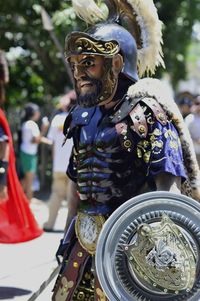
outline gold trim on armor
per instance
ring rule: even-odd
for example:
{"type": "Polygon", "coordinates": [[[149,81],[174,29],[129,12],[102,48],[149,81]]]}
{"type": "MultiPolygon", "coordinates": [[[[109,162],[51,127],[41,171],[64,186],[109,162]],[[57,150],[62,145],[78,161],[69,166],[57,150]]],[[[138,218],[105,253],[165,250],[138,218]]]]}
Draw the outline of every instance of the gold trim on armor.
{"type": "Polygon", "coordinates": [[[109,41],[99,41],[90,37],[89,35],[83,36],[83,34],[75,33],[77,34],[72,34],[69,38],[66,44],[66,57],[68,57],[72,54],[82,54],[87,53],[99,55],[103,55],[107,57],[111,57],[118,53],[119,53],[120,48],[118,42],[113,40],[109,41]]]}
{"type": "Polygon", "coordinates": [[[61,284],[62,282],[62,287],[59,287],[59,288],[56,294],[55,299],[57,301],[67,300],[66,299],[69,293],[69,290],[74,286],[74,282],[72,281],[68,281],[66,277],[62,277],[61,284]]]}
{"type": "Polygon", "coordinates": [[[99,235],[104,223],[105,223],[105,219],[104,216],[100,215],[93,215],[81,212],[78,212],[78,213],[75,225],[75,229],[76,235],[80,244],[89,254],[94,255],[96,250],[96,246],[98,238],[99,235]]]}
{"type": "Polygon", "coordinates": [[[97,288],[96,291],[98,297],[97,301],[107,301],[106,297],[103,291],[99,288],[97,288]]]}

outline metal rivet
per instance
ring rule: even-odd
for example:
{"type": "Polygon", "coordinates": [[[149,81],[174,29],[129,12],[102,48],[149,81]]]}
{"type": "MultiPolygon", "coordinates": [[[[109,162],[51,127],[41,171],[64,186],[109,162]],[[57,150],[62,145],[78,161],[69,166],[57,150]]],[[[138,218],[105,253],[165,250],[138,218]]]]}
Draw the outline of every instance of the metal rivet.
{"type": "Polygon", "coordinates": [[[88,116],[88,112],[83,112],[81,116],[84,118],[88,116]]]}
{"type": "Polygon", "coordinates": [[[80,45],[77,49],[78,52],[81,53],[83,49],[80,45]]]}
{"type": "Polygon", "coordinates": [[[144,133],[145,131],[145,127],[142,125],[140,125],[138,129],[140,133],[144,133]]]}
{"type": "Polygon", "coordinates": [[[130,148],[130,147],[132,144],[130,140],[126,140],[125,142],[124,140],[124,145],[126,148],[130,148]]]}
{"type": "Polygon", "coordinates": [[[78,266],[79,266],[77,262],[73,262],[73,266],[74,268],[78,268],[78,266]]]}

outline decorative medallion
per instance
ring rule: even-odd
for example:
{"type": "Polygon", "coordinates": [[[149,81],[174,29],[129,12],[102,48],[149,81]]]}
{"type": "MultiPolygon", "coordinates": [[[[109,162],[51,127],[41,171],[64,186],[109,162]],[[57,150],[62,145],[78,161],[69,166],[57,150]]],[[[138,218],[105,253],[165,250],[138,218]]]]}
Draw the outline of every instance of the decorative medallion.
{"type": "Polygon", "coordinates": [[[75,225],[75,228],[76,234],[81,245],[86,251],[92,255],[96,254],[95,253],[97,240],[100,232],[105,221],[105,218],[101,215],[90,215],[79,211],[75,225]]]}
{"type": "Polygon", "coordinates": [[[141,282],[145,285],[146,289],[154,287],[160,288],[164,292],[178,293],[183,290],[190,291],[194,285],[196,274],[196,264],[195,255],[191,245],[184,233],[166,214],[163,214],[161,221],[154,224],[152,226],[148,224],[141,224],[138,228],[136,238],[134,242],[130,244],[122,246],[128,258],[131,271],[139,278],[141,278],[141,282]]]}

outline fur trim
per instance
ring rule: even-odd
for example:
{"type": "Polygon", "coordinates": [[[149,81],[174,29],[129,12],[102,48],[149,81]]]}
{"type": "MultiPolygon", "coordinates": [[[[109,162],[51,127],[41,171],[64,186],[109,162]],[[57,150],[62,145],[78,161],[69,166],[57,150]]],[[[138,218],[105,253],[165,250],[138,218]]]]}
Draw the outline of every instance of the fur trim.
{"type": "Polygon", "coordinates": [[[165,84],[163,84],[160,80],[156,79],[149,78],[145,78],[140,80],[135,84],[130,87],[128,91],[128,95],[132,98],[143,97],[154,97],[163,108],[167,114],[170,120],[172,120],[179,133],[181,143],[183,152],[183,156],[186,173],[188,177],[188,183],[183,183],[182,193],[189,195],[189,191],[185,192],[190,188],[192,197],[200,202],[200,172],[194,149],[193,143],[188,129],[178,108],[171,94],[165,84]]]}

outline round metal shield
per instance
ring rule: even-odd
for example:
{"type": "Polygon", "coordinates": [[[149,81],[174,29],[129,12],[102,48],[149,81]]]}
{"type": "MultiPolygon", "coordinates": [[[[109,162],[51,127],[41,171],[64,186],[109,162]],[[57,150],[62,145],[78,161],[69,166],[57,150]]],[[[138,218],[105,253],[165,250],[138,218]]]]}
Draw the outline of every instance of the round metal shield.
{"type": "Polygon", "coordinates": [[[95,260],[97,273],[101,285],[107,297],[111,301],[137,301],[141,300],[146,301],[185,301],[187,300],[196,301],[200,300],[200,203],[186,196],[167,192],[152,192],[140,195],[129,200],[119,207],[109,218],[104,225],[98,240],[95,260]],[[139,231],[142,232],[141,228],[148,233],[150,227],[154,236],[159,236],[160,240],[156,242],[157,249],[148,247],[152,242],[152,238],[146,243],[139,238],[139,231]],[[142,258],[143,253],[146,254],[142,263],[142,258]],[[170,246],[165,243],[170,241],[170,246]],[[156,269],[151,268],[156,265],[156,269]]]}

